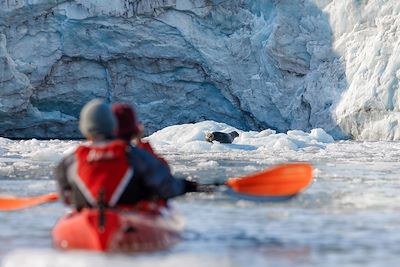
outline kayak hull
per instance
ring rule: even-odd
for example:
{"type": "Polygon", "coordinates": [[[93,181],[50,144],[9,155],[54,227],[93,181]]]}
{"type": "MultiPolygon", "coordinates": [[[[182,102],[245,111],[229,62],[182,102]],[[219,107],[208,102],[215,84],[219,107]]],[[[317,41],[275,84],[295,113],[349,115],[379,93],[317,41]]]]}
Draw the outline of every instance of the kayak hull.
{"type": "Polygon", "coordinates": [[[75,211],[65,215],[58,221],[52,231],[53,243],[56,248],[64,250],[88,250],[106,252],[140,252],[153,251],[165,249],[177,243],[180,239],[180,234],[183,230],[184,224],[181,217],[177,214],[167,209],[165,211],[139,212],[110,210],[106,210],[101,217],[99,210],[91,209],[84,209],[79,212],[75,211]]]}

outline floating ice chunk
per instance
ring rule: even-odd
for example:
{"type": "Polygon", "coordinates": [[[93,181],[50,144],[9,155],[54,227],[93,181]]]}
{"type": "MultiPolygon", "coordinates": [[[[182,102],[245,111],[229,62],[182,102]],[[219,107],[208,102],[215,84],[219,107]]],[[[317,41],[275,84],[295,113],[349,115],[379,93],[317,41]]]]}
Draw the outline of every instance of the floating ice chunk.
{"type": "Polygon", "coordinates": [[[205,134],[208,132],[218,131],[223,132],[227,132],[236,131],[240,133],[241,131],[235,128],[224,123],[219,123],[212,121],[197,122],[199,123],[189,124],[175,125],[167,127],[152,134],[152,135],[147,138],[153,143],[161,142],[169,144],[180,144],[187,143],[193,141],[205,141],[205,134]]]}
{"type": "Polygon", "coordinates": [[[297,150],[299,148],[296,144],[296,143],[287,138],[279,138],[275,143],[273,146],[274,149],[292,150],[297,150]]]}
{"type": "Polygon", "coordinates": [[[333,137],[328,134],[321,128],[316,128],[311,130],[310,136],[314,138],[319,142],[324,143],[333,143],[334,141],[333,137]]]}
{"type": "Polygon", "coordinates": [[[63,154],[58,153],[51,148],[48,148],[36,151],[35,151],[26,155],[26,157],[30,158],[31,160],[40,161],[49,161],[53,162],[54,161],[58,161],[62,159],[63,155],[63,154]]]}
{"type": "Polygon", "coordinates": [[[226,124],[212,121],[205,121],[197,123],[178,125],[167,127],[151,135],[147,139],[155,145],[159,149],[163,149],[167,150],[172,148],[189,152],[198,151],[210,151],[221,152],[235,150],[243,150],[247,151],[256,150],[291,150],[295,151],[309,147],[325,148],[325,144],[333,142],[333,138],[321,129],[313,129],[310,134],[300,130],[292,130],[287,132],[287,134],[281,133],[277,134],[275,130],[267,129],[259,132],[255,131],[249,131],[247,132],[239,130],[226,124]],[[205,133],[214,131],[227,132],[236,131],[240,134],[235,138],[232,144],[221,144],[217,142],[209,143],[205,141],[205,133]]]}
{"type": "Polygon", "coordinates": [[[198,167],[203,168],[209,168],[218,167],[219,165],[220,164],[216,161],[211,160],[209,161],[203,161],[198,163],[198,167]]]}
{"type": "Polygon", "coordinates": [[[205,151],[210,151],[213,144],[211,143],[200,141],[192,141],[185,144],[182,144],[181,149],[187,151],[200,151],[198,150],[205,151]]]}

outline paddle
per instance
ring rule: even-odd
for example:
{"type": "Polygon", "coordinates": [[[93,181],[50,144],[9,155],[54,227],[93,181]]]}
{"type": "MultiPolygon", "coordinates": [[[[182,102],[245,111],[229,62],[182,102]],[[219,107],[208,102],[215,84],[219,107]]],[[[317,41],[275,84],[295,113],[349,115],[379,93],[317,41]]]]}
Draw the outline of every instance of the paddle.
{"type": "Polygon", "coordinates": [[[31,197],[27,197],[19,198],[11,196],[9,197],[1,197],[0,195],[0,211],[9,211],[21,209],[30,207],[46,203],[51,202],[58,200],[59,197],[57,193],[48,193],[48,194],[31,197]]]}
{"type": "MultiPolygon", "coordinates": [[[[235,178],[229,178],[226,182],[209,185],[203,184],[199,184],[199,192],[207,192],[219,190],[221,186],[227,188],[223,191],[233,196],[254,201],[283,201],[291,198],[307,188],[312,181],[312,166],[307,163],[288,163],[275,166],[259,172],[235,178]]],[[[0,197],[0,211],[11,211],[38,205],[58,200],[59,196],[55,193],[51,193],[43,195],[23,198],[9,197],[0,197]]]]}
{"type": "Polygon", "coordinates": [[[200,185],[199,188],[201,192],[203,186],[203,192],[215,191],[219,187],[225,185],[226,187],[225,192],[233,196],[254,201],[273,201],[271,202],[288,200],[304,190],[310,185],[313,179],[312,170],[312,165],[305,163],[286,163],[262,171],[236,178],[229,178],[226,182],[212,185],[200,185]]]}

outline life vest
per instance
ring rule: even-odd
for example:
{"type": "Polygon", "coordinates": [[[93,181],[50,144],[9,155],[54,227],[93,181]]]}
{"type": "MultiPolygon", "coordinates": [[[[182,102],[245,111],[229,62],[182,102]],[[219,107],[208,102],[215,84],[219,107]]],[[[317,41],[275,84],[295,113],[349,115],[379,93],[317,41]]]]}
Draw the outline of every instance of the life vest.
{"type": "Polygon", "coordinates": [[[125,189],[133,175],[133,170],[128,162],[127,153],[129,146],[124,142],[120,140],[116,140],[106,144],[104,146],[84,145],[79,146],[75,152],[77,160],[77,175],[74,175],[76,184],[89,203],[93,206],[97,206],[100,200],[104,206],[105,205],[111,207],[115,206],[125,189]]]}

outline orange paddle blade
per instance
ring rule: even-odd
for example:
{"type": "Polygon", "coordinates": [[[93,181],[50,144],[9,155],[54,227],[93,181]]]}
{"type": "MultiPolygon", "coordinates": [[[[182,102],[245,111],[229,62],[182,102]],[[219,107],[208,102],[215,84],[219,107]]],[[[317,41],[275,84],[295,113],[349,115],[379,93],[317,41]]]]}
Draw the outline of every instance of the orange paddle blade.
{"type": "Polygon", "coordinates": [[[29,207],[38,205],[58,200],[59,197],[57,193],[50,193],[48,194],[31,197],[17,198],[19,197],[1,197],[0,195],[0,211],[9,211],[26,208],[29,207]]]}
{"type": "Polygon", "coordinates": [[[259,196],[285,196],[294,195],[301,192],[303,190],[312,182],[312,165],[305,163],[289,163],[280,165],[252,174],[236,178],[229,178],[225,184],[237,193],[259,196]]]}

